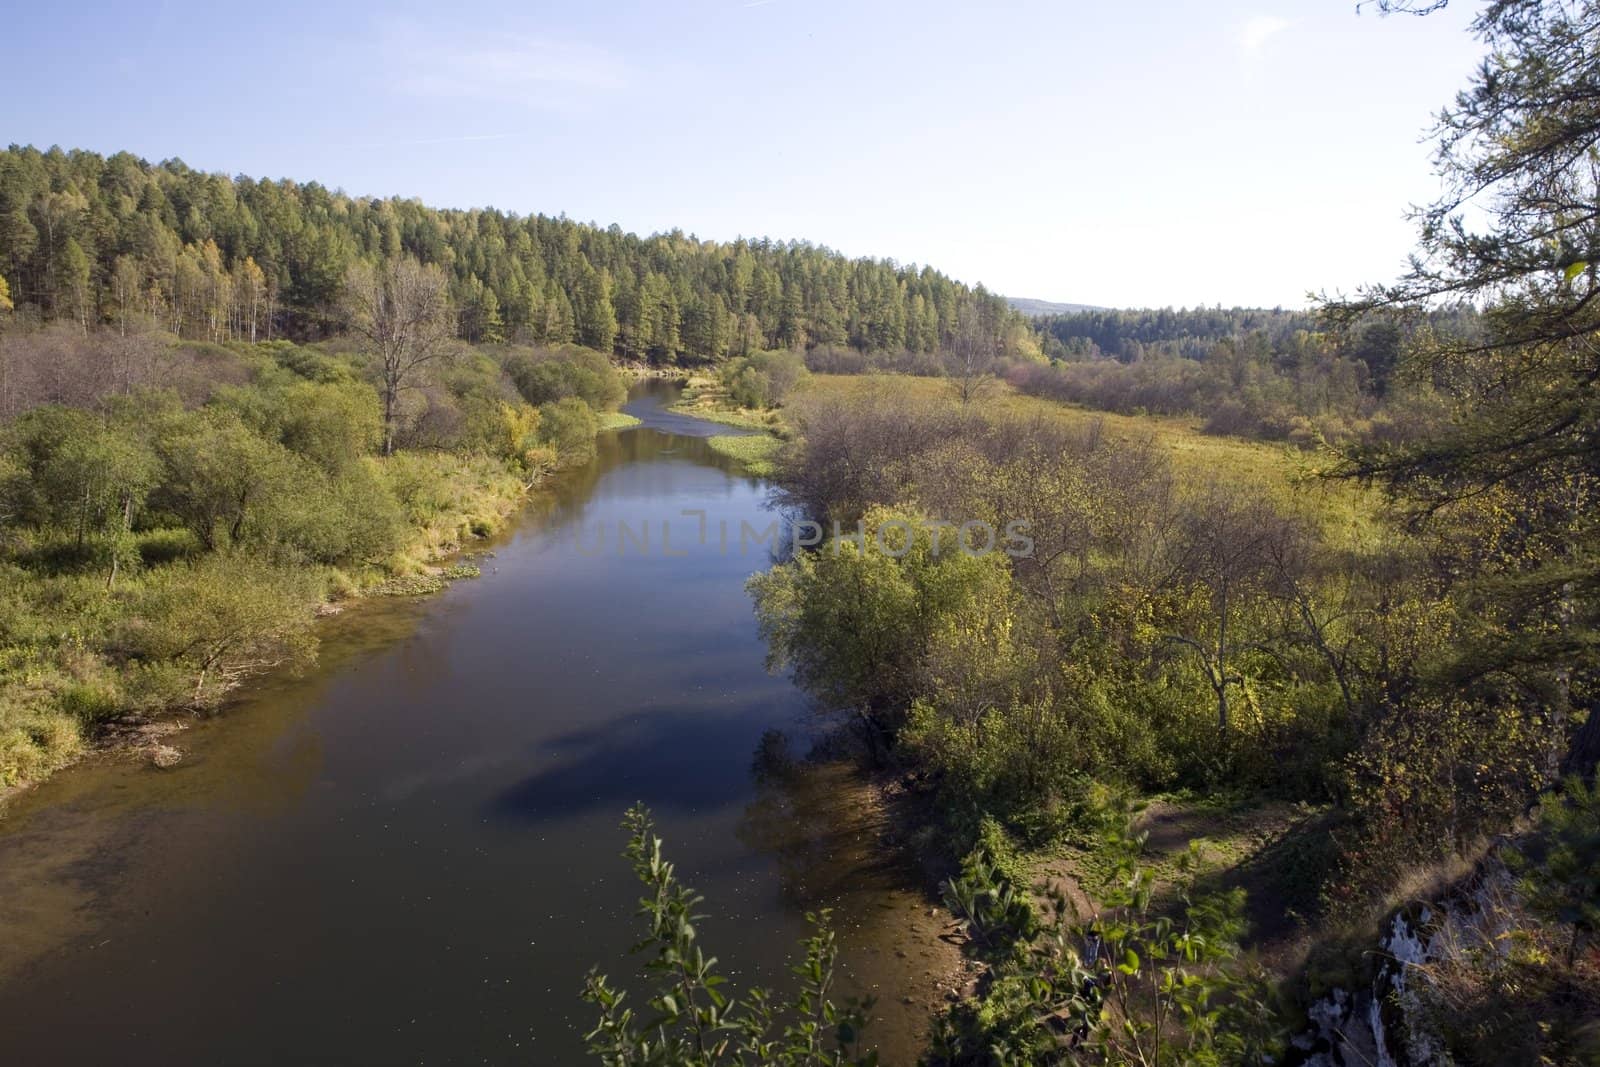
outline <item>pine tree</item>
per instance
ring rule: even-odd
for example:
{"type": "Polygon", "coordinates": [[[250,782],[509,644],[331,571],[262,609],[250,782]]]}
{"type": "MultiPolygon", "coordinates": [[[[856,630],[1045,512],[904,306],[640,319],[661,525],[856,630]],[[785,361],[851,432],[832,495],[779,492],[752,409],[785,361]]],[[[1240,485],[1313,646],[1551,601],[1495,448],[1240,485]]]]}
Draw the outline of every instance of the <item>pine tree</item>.
{"type": "Polygon", "coordinates": [[[571,343],[575,334],[575,312],[567,293],[552,277],[547,281],[541,323],[536,333],[537,339],[545,343],[556,345],[571,343]]]}
{"type": "Polygon", "coordinates": [[[613,349],[618,327],[614,308],[611,299],[611,284],[608,272],[595,270],[586,258],[580,256],[581,262],[580,296],[574,303],[577,339],[583,345],[607,353],[613,349]]]}
{"type": "Polygon", "coordinates": [[[1494,53],[1439,121],[1437,168],[1447,184],[1447,194],[1421,213],[1421,240],[1411,271],[1396,284],[1370,289],[1359,300],[1328,305],[1334,322],[1352,328],[1376,313],[1423,314],[1440,301],[1483,300],[1483,334],[1435,337],[1407,355],[1405,373],[1446,386],[1458,414],[1448,425],[1415,439],[1366,447],[1350,455],[1345,474],[1381,481],[1426,524],[1488,502],[1502,527],[1489,559],[1473,562],[1495,576],[1478,588],[1474,614],[1482,639],[1463,649],[1456,667],[1461,685],[1501,672],[1521,687],[1540,672],[1556,694],[1553,713],[1585,716],[1564,760],[1564,772],[1592,779],[1600,756],[1600,703],[1573,695],[1586,687],[1568,685],[1573,664],[1593,663],[1600,646],[1600,411],[1595,389],[1600,369],[1600,176],[1594,145],[1600,141],[1600,1],[1500,0],[1477,17],[1473,29],[1494,53]],[[1466,217],[1468,204],[1480,205],[1488,229],[1476,232],[1466,217]]]}
{"type": "Polygon", "coordinates": [[[479,306],[479,319],[481,326],[481,340],[488,343],[499,343],[505,340],[504,322],[501,317],[499,300],[493,288],[484,286],[479,306]]]}

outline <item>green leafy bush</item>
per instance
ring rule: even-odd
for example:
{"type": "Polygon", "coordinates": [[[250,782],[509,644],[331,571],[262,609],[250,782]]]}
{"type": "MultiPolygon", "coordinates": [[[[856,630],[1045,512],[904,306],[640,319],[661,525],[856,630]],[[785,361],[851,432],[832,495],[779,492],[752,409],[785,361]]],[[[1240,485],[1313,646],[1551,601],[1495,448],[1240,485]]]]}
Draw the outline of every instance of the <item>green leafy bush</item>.
{"type": "Polygon", "coordinates": [[[539,350],[515,352],[504,361],[505,370],[524,399],[535,407],[574,398],[582,400],[594,411],[614,411],[626,397],[626,383],[607,357],[600,352],[569,346],[558,350],[539,350]]]}
{"type": "Polygon", "coordinates": [[[598,431],[594,410],[584,401],[576,397],[570,397],[543,404],[539,409],[539,440],[555,452],[558,467],[571,467],[587,462],[596,454],[595,438],[598,431]]]}
{"type": "Polygon", "coordinates": [[[1576,777],[1566,779],[1560,792],[1551,792],[1541,798],[1536,828],[1518,848],[1508,853],[1509,864],[1520,874],[1519,888],[1530,908],[1538,917],[1572,931],[1566,955],[1569,966],[1600,929],[1600,789],[1576,777]]]}
{"type": "MultiPolygon", "coordinates": [[[[1238,891],[1193,899],[1181,884],[1175,915],[1155,902],[1153,877],[1137,863],[1145,839],[1134,831],[1127,807],[1103,809],[1100,851],[1110,871],[1098,895],[1102,905],[1098,915],[1083,919],[1061,893],[1047,892],[1048,916],[1031,929],[1031,939],[995,957],[984,942],[975,943],[979,954],[995,960],[992,979],[976,998],[961,1003],[937,1020],[926,1062],[930,1067],[1035,1067],[1090,1062],[1114,1065],[1170,1064],[1197,1067],[1269,1063],[1282,1046],[1276,1010],[1261,972],[1237,959],[1244,896],[1238,891]]],[[[970,861],[961,879],[972,910],[998,918],[1014,914],[1014,889],[987,864],[970,861]]],[[[1004,919],[993,928],[1008,933],[1019,926],[1004,919]]]]}
{"type": "Polygon", "coordinates": [[[797,352],[781,351],[764,351],[730,360],[720,372],[720,382],[738,405],[747,408],[768,408],[780,406],[795,386],[808,376],[804,355],[797,352]]]}

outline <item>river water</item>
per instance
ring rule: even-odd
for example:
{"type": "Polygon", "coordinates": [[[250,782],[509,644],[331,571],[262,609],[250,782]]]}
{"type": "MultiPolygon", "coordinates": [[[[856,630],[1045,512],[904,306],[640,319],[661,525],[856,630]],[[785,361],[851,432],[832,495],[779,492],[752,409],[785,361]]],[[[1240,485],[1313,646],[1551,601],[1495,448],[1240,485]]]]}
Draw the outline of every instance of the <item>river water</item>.
{"type": "Polygon", "coordinates": [[[578,1063],[592,1012],[577,996],[590,965],[628,976],[638,893],[621,853],[620,815],[635,800],[649,804],[683,877],[708,897],[701,938],[735,979],[779,984],[810,907],[836,905],[853,986],[880,994],[878,1037],[890,1063],[911,1060],[938,954],[905,939],[928,908],[861,818],[860,789],[840,768],[792,769],[757,754],[782,749],[763,736],[777,729],[800,754],[817,726],[803,693],[767,671],[744,580],[771,563],[766,544],[738,542],[742,522],[761,532],[775,519],[764,483],[737,473],[703,439],[726,429],[662,411],[672,386],[645,382],[629,398],[644,426],[601,435],[597,460],[554,480],[481,563],[484,574],[431,599],[364,602],[324,624],[319,665],[300,677],[267,677],[225,711],[176,736],[186,760],[165,772],[131,756],[90,760],[15,801],[0,824],[0,1061],[7,1064],[578,1063]]]}

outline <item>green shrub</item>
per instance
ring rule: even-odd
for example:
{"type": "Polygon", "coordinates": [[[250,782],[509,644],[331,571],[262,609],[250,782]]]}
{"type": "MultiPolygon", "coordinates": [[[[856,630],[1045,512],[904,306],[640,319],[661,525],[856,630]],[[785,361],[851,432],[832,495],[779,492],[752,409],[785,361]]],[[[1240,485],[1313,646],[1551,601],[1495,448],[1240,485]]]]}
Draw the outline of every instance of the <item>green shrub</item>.
{"type": "Polygon", "coordinates": [[[1056,838],[1076,820],[1089,786],[1081,762],[1081,723],[1075,723],[1060,702],[1041,700],[1034,703],[1009,702],[983,712],[975,723],[963,724],[939,712],[925,702],[915,703],[900,736],[902,756],[927,772],[936,786],[941,808],[948,813],[985,812],[994,815],[1038,845],[1056,838]]]}
{"type": "Polygon", "coordinates": [[[730,360],[722,369],[719,380],[735,402],[741,407],[759,409],[779,406],[797,384],[809,376],[804,356],[797,352],[781,351],[765,351],[730,360]]]}
{"type": "MultiPolygon", "coordinates": [[[[1243,928],[1243,894],[1237,891],[1195,899],[1184,890],[1177,917],[1153,907],[1153,877],[1137,863],[1144,837],[1134,833],[1128,809],[1103,810],[1101,853],[1111,868],[1097,895],[1103,909],[1091,919],[1080,918],[1061,894],[1049,894],[1049,915],[1032,929],[1031,939],[995,959],[993,979],[977,997],[963,1002],[935,1021],[929,1067],[1044,1067],[1089,1062],[1119,1065],[1165,1063],[1186,1067],[1273,1062],[1281,1048],[1278,1015],[1262,973],[1238,960],[1237,940],[1243,928]]],[[[1006,884],[985,867],[981,884],[997,903],[1006,884]]]]}
{"type": "Polygon", "coordinates": [[[1519,875],[1519,890],[1536,916],[1571,931],[1566,960],[1569,966],[1600,929],[1600,789],[1586,784],[1581,778],[1573,777],[1564,782],[1561,790],[1541,797],[1536,828],[1517,849],[1508,852],[1508,862],[1519,875]]]}
{"type": "Polygon", "coordinates": [[[541,442],[556,453],[558,467],[565,468],[580,465],[592,459],[596,451],[595,437],[598,431],[594,410],[584,401],[576,397],[569,397],[544,404],[539,408],[539,437],[541,442]]]}
{"type": "Polygon", "coordinates": [[[40,779],[70,762],[84,750],[80,723],[72,715],[42,706],[38,703],[0,688],[0,786],[11,786],[40,779]]]}
{"type": "Polygon", "coordinates": [[[1014,958],[1037,933],[1037,922],[1025,890],[1018,890],[1014,882],[1003,874],[990,852],[981,846],[969,852],[962,861],[959,874],[946,880],[942,888],[943,900],[969,939],[969,947],[980,957],[992,963],[1003,963],[1014,958]]]}
{"type": "Polygon", "coordinates": [[[314,650],[311,607],[320,600],[320,576],[304,567],[275,565],[241,554],[222,554],[152,572],[137,595],[136,613],[123,623],[122,644],[143,659],[181,665],[194,681],[190,699],[197,704],[210,704],[245,676],[279,664],[305,663],[314,650]]]}
{"type": "Polygon", "coordinates": [[[352,369],[346,361],[312,349],[299,346],[289,341],[258,342],[256,348],[270,354],[277,365],[301,378],[314,382],[329,384],[347,380],[352,376],[352,369]]]}
{"type": "Polygon", "coordinates": [[[156,567],[192,558],[201,551],[201,545],[191,530],[183,528],[162,528],[142,532],[137,535],[138,553],[141,561],[145,567],[156,567]]]}
{"type": "Polygon", "coordinates": [[[982,636],[1007,632],[1017,605],[1005,556],[998,552],[979,557],[955,551],[948,537],[937,551],[925,520],[915,513],[882,508],[867,511],[865,547],[845,536],[749,580],[773,666],[792,666],[797,678],[834,707],[867,709],[882,730],[897,732],[911,701],[962,694],[973,699],[956,713],[971,717],[986,693],[1002,690],[1017,666],[1006,648],[985,647],[982,636]]]}
{"type": "Polygon", "coordinates": [[[626,383],[607,357],[595,351],[570,346],[563,349],[513,353],[505,362],[505,369],[525,401],[537,407],[570,399],[582,400],[594,411],[613,411],[626,399],[626,383]]]}
{"type": "Polygon", "coordinates": [[[62,687],[57,696],[57,705],[61,712],[74,718],[86,726],[113,716],[121,710],[123,699],[122,694],[110,679],[101,679],[94,682],[75,682],[62,687]]]}

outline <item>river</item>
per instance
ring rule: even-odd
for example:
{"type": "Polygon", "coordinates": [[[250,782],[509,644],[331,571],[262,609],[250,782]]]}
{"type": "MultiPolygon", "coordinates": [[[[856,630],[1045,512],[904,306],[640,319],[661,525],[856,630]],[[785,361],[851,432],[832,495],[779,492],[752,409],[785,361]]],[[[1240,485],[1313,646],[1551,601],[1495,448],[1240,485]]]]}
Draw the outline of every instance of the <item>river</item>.
{"type": "Polygon", "coordinates": [[[0,1057],[8,1064],[579,1063],[592,1010],[577,998],[585,972],[596,963],[619,979],[633,972],[637,890],[621,854],[620,815],[636,799],[650,806],[683,877],[708,897],[701,938],[736,980],[780,984],[809,907],[835,905],[852,987],[880,995],[878,1038],[889,1063],[911,1062],[934,978],[950,965],[925,901],[863,814],[862,789],[847,770],[756,758],[769,731],[782,731],[793,754],[804,753],[818,725],[806,698],[785,678],[768,674],[744,580],[771,563],[766,545],[738,543],[742,522],[759,531],[775,520],[764,482],[740,474],[704,440],[726,429],[663,411],[674,387],[652,381],[635,387],[628,406],[645,424],[600,436],[596,461],[553,480],[481,562],[483,576],[428,599],[367,601],[322,624],[319,664],[301,677],[269,676],[174,739],[186,758],[168,771],[129,755],[91,759],[17,799],[0,822],[0,1057]]]}

